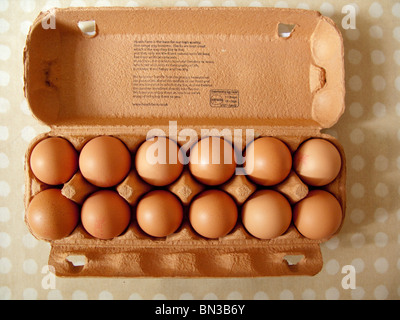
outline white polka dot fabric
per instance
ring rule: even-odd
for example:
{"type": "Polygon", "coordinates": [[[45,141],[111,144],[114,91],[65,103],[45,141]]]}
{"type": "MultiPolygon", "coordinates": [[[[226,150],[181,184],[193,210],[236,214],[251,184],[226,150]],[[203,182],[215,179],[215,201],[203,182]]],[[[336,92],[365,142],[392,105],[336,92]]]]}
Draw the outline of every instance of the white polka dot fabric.
{"type": "Polygon", "coordinates": [[[395,0],[334,0],[273,1],[217,0],[154,1],[104,0],[0,0],[0,299],[63,299],[67,300],[94,299],[208,299],[396,299],[400,298],[400,70],[400,2],[395,0]],[[346,88],[346,110],[338,124],[325,131],[339,139],[345,150],[347,158],[347,216],[341,232],[321,246],[324,263],[322,271],[314,277],[288,277],[245,279],[117,279],[53,278],[47,265],[49,245],[33,239],[23,221],[24,170],[23,165],[25,151],[32,138],[47,129],[34,119],[23,96],[23,50],[30,25],[40,11],[54,7],[111,6],[240,6],[315,9],[332,18],[342,31],[345,46],[346,88]],[[343,9],[350,4],[355,14],[355,29],[344,30],[342,22],[348,12],[343,9]],[[346,272],[348,266],[355,272],[346,272]]]}

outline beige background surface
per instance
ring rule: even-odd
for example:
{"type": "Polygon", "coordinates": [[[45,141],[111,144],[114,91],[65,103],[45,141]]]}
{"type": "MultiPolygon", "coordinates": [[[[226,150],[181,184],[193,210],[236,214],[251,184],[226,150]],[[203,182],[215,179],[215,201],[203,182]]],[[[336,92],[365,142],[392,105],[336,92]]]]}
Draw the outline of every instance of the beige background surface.
{"type": "Polygon", "coordinates": [[[188,0],[184,1],[74,0],[0,0],[0,299],[216,299],[400,299],[400,128],[400,2],[392,0],[335,1],[331,0],[301,1],[292,0],[282,1],[218,0],[206,1],[188,0]],[[23,73],[22,56],[25,39],[31,23],[41,10],[53,7],[118,5],[127,6],[271,6],[315,9],[330,17],[340,26],[343,18],[342,7],[351,3],[357,8],[356,30],[342,30],[345,44],[345,58],[347,87],[346,110],[339,123],[327,131],[339,139],[346,151],[348,174],[347,188],[348,192],[347,216],[341,233],[321,246],[325,268],[315,277],[287,277],[244,279],[112,279],[80,278],[72,279],[56,278],[55,289],[44,289],[41,282],[47,274],[42,272],[47,263],[49,244],[35,240],[29,233],[23,221],[24,210],[23,203],[24,184],[23,157],[30,140],[47,129],[39,124],[32,116],[23,95],[23,73]],[[356,289],[345,290],[341,284],[343,276],[342,269],[344,265],[353,265],[356,270],[356,289]]]}

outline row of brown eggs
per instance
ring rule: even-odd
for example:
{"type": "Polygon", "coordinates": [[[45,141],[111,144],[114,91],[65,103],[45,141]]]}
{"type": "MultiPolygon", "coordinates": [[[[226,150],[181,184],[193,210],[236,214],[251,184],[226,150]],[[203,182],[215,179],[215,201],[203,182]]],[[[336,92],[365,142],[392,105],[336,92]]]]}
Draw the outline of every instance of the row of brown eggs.
{"type": "MultiPolygon", "coordinates": [[[[121,234],[127,227],[131,219],[131,211],[127,202],[116,192],[109,190],[98,191],[87,198],[80,209],[75,203],[64,197],[59,189],[48,189],[34,197],[28,208],[27,219],[32,232],[40,238],[51,240],[63,238],[72,232],[80,219],[84,228],[94,237],[102,239],[111,239],[121,234]]],[[[61,138],[48,138],[41,141],[32,151],[30,163],[33,172],[38,179],[50,185],[57,185],[66,182],[77,171],[78,162],[82,175],[94,185],[105,188],[113,186],[121,181],[131,168],[130,154],[124,143],[115,137],[102,136],[90,140],[84,147],[79,156],[69,142],[61,138]]],[[[338,229],[341,223],[342,214],[340,205],[334,196],[325,191],[319,190],[311,191],[307,197],[295,205],[292,218],[292,208],[284,196],[274,190],[258,190],[242,206],[242,223],[249,233],[258,238],[267,239],[278,237],[286,231],[292,220],[300,233],[309,238],[320,239],[328,237],[338,229]]],[[[189,219],[194,231],[207,238],[218,238],[230,233],[238,219],[238,208],[232,198],[224,191],[212,189],[201,193],[190,204],[189,219]]],[[[145,195],[138,204],[136,210],[136,218],[141,230],[154,237],[164,237],[176,231],[182,223],[183,209],[178,197],[165,190],[154,190],[145,195]]],[[[285,179],[292,166],[291,154],[284,143],[277,139],[264,137],[254,141],[248,148],[255,148],[246,155],[253,155],[254,165],[250,178],[261,185],[273,185],[285,179]]],[[[191,150],[191,158],[195,156],[199,160],[188,163],[191,173],[199,181],[208,185],[218,185],[228,180],[233,175],[236,165],[233,161],[224,161],[227,155],[233,159],[233,154],[220,154],[220,161],[212,162],[213,144],[203,139],[191,150]],[[201,152],[205,147],[209,152],[201,152]]],[[[182,172],[182,160],[164,164],[147,162],[146,154],[156,140],[142,143],[136,154],[135,164],[138,174],[147,182],[156,186],[166,185],[176,180],[182,172]]],[[[298,173],[302,178],[301,171],[321,162],[311,159],[313,152],[305,152],[307,143],[296,151],[294,163],[298,173]]],[[[179,158],[179,150],[177,144],[168,139],[163,139],[168,147],[157,151],[166,150],[166,159],[170,159],[169,154],[172,150],[179,158]]],[[[340,170],[340,166],[330,170],[329,180],[325,172],[325,181],[332,181],[340,170]]],[[[306,141],[309,145],[316,142],[336,149],[331,143],[321,139],[313,139],[306,141]]],[[[218,150],[229,150],[224,139],[211,137],[220,143],[218,150]]],[[[320,151],[319,157],[327,155],[327,150],[320,151]]],[[[317,185],[314,178],[311,184],[317,185]]]]}
{"type": "MultiPolygon", "coordinates": [[[[47,240],[54,240],[61,239],[69,235],[76,227],[80,219],[85,230],[95,238],[104,239],[111,239],[121,235],[128,226],[131,220],[131,209],[128,203],[116,192],[111,190],[102,190],[93,194],[86,199],[81,208],[75,203],[62,195],[59,189],[52,188],[42,191],[33,198],[28,208],[27,215],[27,222],[33,234],[39,238],[47,240]]],[[[293,215],[291,206],[284,196],[277,191],[264,189],[255,192],[243,205],[241,215],[241,220],[246,230],[253,236],[260,239],[273,239],[285,233],[292,221],[301,234],[308,238],[317,240],[328,238],[337,231],[341,224],[342,218],[341,206],[334,196],[327,191],[319,190],[310,191],[309,195],[294,206],[293,215]]],[[[192,202],[189,209],[189,221],[194,230],[200,235],[206,238],[215,239],[227,235],[236,225],[238,218],[238,209],[235,202],[226,192],[216,189],[209,189],[199,194],[192,202]]],[[[170,192],[165,190],[155,190],[146,194],[139,202],[136,208],[136,219],[139,226],[144,232],[153,237],[165,237],[177,231],[183,220],[183,207],[178,198],[170,192]]]]}
{"type": "MultiPolygon", "coordinates": [[[[35,146],[30,157],[30,166],[35,176],[43,182],[49,185],[58,185],[67,182],[79,168],[86,180],[98,187],[106,188],[114,186],[123,180],[130,171],[132,162],[130,152],[122,141],[114,137],[108,136],[100,136],[89,141],[83,148],[79,156],[73,146],[65,139],[56,137],[44,139],[35,146]]],[[[245,162],[244,167],[249,178],[254,182],[262,186],[271,186],[282,182],[288,175],[293,167],[302,180],[307,184],[313,186],[323,186],[334,180],[341,169],[341,157],[335,146],[327,140],[321,139],[311,139],[302,144],[296,151],[292,162],[292,156],[288,148],[281,140],[271,137],[261,137],[249,144],[245,151],[245,162]]],[[[136,152],[135,159],[135,165],[137,172],[142,179],[153,186],[165,186],[175,181],[183,171],[184,156],[177,143],[167,138],[157,137],[143,143],[136,152]]],[[[201,183],[213,186],[222,184],[228,180],[234,175],[236,167],[234,147],[224,139],[217,137],[208,137],[200,140],[190,151],[189,169],[192,175],[201,183]]]]}

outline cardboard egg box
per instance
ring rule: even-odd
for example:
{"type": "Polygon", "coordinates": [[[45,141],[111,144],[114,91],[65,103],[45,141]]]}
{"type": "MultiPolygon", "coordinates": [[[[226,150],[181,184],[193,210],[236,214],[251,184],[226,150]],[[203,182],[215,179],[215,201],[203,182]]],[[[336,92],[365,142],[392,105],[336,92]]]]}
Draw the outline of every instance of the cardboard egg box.
{"type": "MultiPolygon", "coordinates": [[[[79,152],[92,137],[111,134],[123,141],[133,155],[152,129],[174,138],[182,145],[193,135],[201,138],[205,129],[218,134],[231,132],[236,151],[244,151],[248,137],[245,129],[253,129],[255,138],[265,136],[276,137],[285,143],[293,154],[302,142],[317,137],[329,140],[336,146],[342,156],[342,166],[339,174],[333,182],[321,188],[331,192],[338,200],[345,215],[345,157],[342,146],[335,138],[322,133],[320,129],[332,127],[344,112],[344,79],[343,42],[340,32],[331,20],[315,11],[267,8],[69,8],[40,13],[30,30],[24,54],[25,76],[25,94],[34,116],[51,129],[33,140],[27,151],[25,165],[26,171],[25,208],[37,193],[51,187],[36,179],[29,166],[30,155],[35,145],[46,137],[59,136],[69,140],[79,152]],[[177,125],[171,133],[171,122],[177,125]]],[[[132,206],[132,218],[129,227],[122,235],[111,240],[95,239],[79,224],[69,237],[51,242],[49,261],[58,276],[147,277],[245,277],[318,274],[324,264],[319,246],[324,240],[313,240],[303,237],[292,224],[283,236],[268,240],[260,240],[250,235],[240,222],[240,207],[252,193],[262,188],[243,175],[235,175],[223,185],[214,187],[225,191],[238,203],[239,217],[236,226],[227,236],[217,239],[204,239],[192,229],[188,220],[188,210],[191,201],[200,191],[210,188],[195,180],[186,166],[178,180],[164,188],[174,193],[184,205],[184,221],[173,235],[156,239],[141,231],[135,219],[135,207],[141,196],[155,188],[140,179],[133,168],[125,180],[113,188],[132,206]],[[73,263],[73,257],[84,257],[84,263],[73,263]],[[300,261],[292,262],[298,256],[300,261]]],[[[278,185],[266,188],[280,191],[293,205],[306,196],[309,189],[292,170],[287,179],[278,185]]],[[[80,204],[98,188],[89,184],[78,171],[72,179],[60,188],[65,196],[80,204]]]]}

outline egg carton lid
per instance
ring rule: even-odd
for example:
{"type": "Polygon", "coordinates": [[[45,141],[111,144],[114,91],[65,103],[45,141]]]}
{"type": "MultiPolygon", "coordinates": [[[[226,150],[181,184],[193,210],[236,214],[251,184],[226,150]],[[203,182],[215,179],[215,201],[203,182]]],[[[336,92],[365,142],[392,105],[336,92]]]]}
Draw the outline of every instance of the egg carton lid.
{"type": "Polygon", "coordinates": [[[34,116],[49,127],[96,126],[119,126],[158,125],[172,119],[188,125],[238,125],[327,128],[335,124],[344,111],[345,103],[343,39],[333,21],[318,12],[298,9],[258,8],[114,8],[77,8],[55,9],[39,14],[28,35],[24,56],[25,72],[24,76],[25,94],[34,116]]]}

